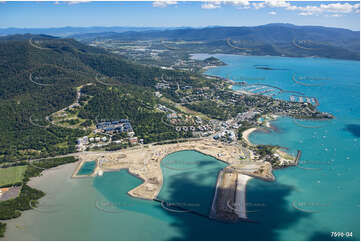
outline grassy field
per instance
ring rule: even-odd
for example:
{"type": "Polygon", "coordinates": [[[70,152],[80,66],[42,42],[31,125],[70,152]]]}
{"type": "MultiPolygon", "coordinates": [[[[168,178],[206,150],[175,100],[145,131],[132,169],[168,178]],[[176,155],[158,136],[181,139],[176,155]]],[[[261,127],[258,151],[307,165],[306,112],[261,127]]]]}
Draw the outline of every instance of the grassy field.
{"type": "Polygon", "coordinates": [[[13,184],[17,183],[22,182],[23,178],[24,178],[24,174],[27,168],[27,166],[14,166],[16,167],[2,168],[0,170],[0,186],[4,186],[6,185],[13,184]]]}

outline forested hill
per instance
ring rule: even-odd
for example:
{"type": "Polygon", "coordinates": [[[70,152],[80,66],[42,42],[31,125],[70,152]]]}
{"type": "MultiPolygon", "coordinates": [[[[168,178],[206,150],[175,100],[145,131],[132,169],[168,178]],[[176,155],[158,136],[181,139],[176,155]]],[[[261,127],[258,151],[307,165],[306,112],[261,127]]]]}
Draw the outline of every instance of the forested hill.
{"type": "Polygon", "coordinates": [[[75,39],[90,41],[96,39],[112,39],[128,41],[131,40],[151,40],[174,41],[202,41],[204,45],[209,45],[212,49],[219,48],[223,50],[225,45],[233,48],[235,53],[242,51],[246,53],[258,55],[268,55],[303,56],[315,56],[345,59],[352,59],[359,60],[360,32],[345,29],[316,26],[297,26],[289,24],[269,24],[255,27],[218,27],[196,28],[189,28],[170,30],[164,30],[142,31],[138,32],[132,31],[121,33],[105,33],[73,35],[75,39]]]}
{"type": "MultiPolygon", "coordinates": [[[[115,86],[119,95],[126,93],[128,98],[137,99],[133,103],[142,104],[147,97],[152,104],[151,97],[144,93],[150,93],[151,89],[160,77],[179,81],[188,79],[187,74],[182,72],[168,71],[134,64],[126,61],[116,55],[110,54],[101,49],[87,46],[71,39],[64,39],[41,35],[18,35],[0,38],[0,163],[26,157],[30,158],[69,153],[73,151],[76,138],[86,134],[85,130],[64,128],[52,125],[45,119],[49,115],[72,104],[76,98],[76,88],[87,83],[92,83],[99,91],[103,93],[102,98],[109,96],[108,90],[115,86]]],[[[138,107],[128,107],[127,116],[135,115],[138,107]]],[[[126,98],[119,98],[118,102],[127,102],[126,98]]],[[[93,101],[95,106],[101,104],[93,101]]],[[[115,105],[120,104],[110,100],[115,105]]],[[[91,106],[87,110],[94,110],[91,106]]]]}

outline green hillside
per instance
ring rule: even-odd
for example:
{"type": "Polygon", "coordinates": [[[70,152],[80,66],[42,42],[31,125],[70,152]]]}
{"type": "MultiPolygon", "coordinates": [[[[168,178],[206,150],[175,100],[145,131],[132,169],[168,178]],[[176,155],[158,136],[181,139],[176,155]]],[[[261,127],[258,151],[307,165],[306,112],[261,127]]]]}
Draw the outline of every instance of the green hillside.
{"type": "Polygon", "coordinates": [[[91,131],[85,129],[72,129],[52,125],[46,117],[51,114],[72,104],[76,98],[76,88],[87,83],[93,83],[94,98],[81,113],[82,117],[92,119],[94,124],[98,115],[119,118],[129,117],[131,121],[145,123],[136,130],[148,140],[159,140],[165,137],[176,137],[169,129],[164,129],[167,134],[162,134],[159,129],[152,129],[152,115],[158,124],[161,114],[153,115],[155,102],[150,91],[152,87],[162,75],[169,80],[173,79],[180,82],[189,80],[186,73],[166,71],[130,63],[117,56],[108,53],[103,50],[87,46],[71,39],[61,39],[45,36],[19,35],[0,39],[0,161],[5,162],[20,159],[44,157],[74,152],[76,138],[87,134],[91,131]],[[140,112],[139,106],[146,105],[147,112],[140,112]],[[143,103],[145,93],[149,96],[147,104],[143,103]],[[103,114],[99,108],[100,104],[105,107],[103,114]],[[117,107],[122,107],[119,112],[112,108],[117,107]],[[119,113],[114,117],[113,112],[119,113]],[[126,105],[131,103],[135,105],[126,105]]]}
{"type": "Polygon", "coordinates": [[[215,53],[261,55],[283,56],[296,57],[307,57],[314,56],[330,58],[360,60],[360,32],[345,29],[316,26],[298,26],[290,24],[269,24],[265,25],[252,27],[226,27],[186,28],[166,30],[140,31],[131,31],[119,33],[89,33],[74,35],[74,38],[86,42],[108,40],[127,41],[167,41],[180,42],[184,41],[193,42],[197,41],[203,43],[197,44],[191,43],[179,45],[167,44],[168,49],[174,50],[179,49],[184,52],[191,53],[215,53]]]}

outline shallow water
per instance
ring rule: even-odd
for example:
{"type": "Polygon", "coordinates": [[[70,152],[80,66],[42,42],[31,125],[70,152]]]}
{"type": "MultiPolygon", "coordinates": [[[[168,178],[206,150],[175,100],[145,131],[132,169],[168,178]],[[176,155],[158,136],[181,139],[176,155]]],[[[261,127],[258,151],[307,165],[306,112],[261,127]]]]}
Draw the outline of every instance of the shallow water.
{"type": "MultiPolygon", "coordinates": [[[[107,172],[101,177],[81,179],[70,179],[76,165],[65,166],[56,172],[37,178],[36,187],[46,192],[47,196],[41,199],[38,209],[25,212],[20,218],[9,221],[6,239],[15,240],[193,240],[331,240],[330,232],[353,232],[353,240],[359,240],[359,181],[359,97],[359,62],[308,58],[258,57],[250,57],[222,55],[216,56],[229,65],[208,70],[207,73],[255,83],[275,85],[288,90],[301,91],[308,95],[316,96],[320,102],[320,110],[330,112],[336,116],[336,120],[326,121],[297,121],[287,118],[282,118],[272,123],[278,130],[268,133],[257,132],[250,135],[250,140],[255,143],[264,144],[277,144],[289,148],[288,152],[295,154],[298,149],[302,150],[301,167],[314,169],[289,168],[275,171],[277,181],[272,183],[253,179],[247,184],[247,206],[249,218],[259,222],[255,224],[248,223],[226,224],[188,213],[167,211],[162,208],[159,203],[128,197],[127,192],[141,183],[139,179],[129,175],[127,171],[107,172]],[[299,76],[313,75],[320,79],[321,74],[328,78],[318,87],[303,86],[292,81],[292,76],[295,72],[299,76]],[[264,70],[255,68],[255,65],[267,65],[279,70],[264,70]]],[[[158,198],[173,204],[185,206],[202,214],[206,214],[211,204],[218,172],[225,164],[211,157],[192,151],[182,151],[167,156],[161,164],[164,175],[164,184],[158,198]]]]}
{"type": "MultiPolygon", "coordinates": [[[[320,103],[319,110],[332,113],[336,119],[327,121],[301,121],[283,117],[271,123],[278,129],[269,133],[257,132],[250,135],[251,142],[259,144],[277,144],[289,148],[289,153],[296,154],[296,150],[302,150],[300,168],[290,168],[276,171],[277,183],[292,186],[292,191],[286,199],[290,209],[294,209],[292,204],[298,204],[298,208],[313,212],[292,226],[279,231],[280,239],[304,239],[311,235],[311,239],[330,239],[329,233],[333,231],[348,232],[353,232],[353,239],[359,240],[360,217],[359,202],[360,194],[360,134],[359,106],[360,100],[360,75],[359,62],[327,59],[307,58],[261,57],[246,57],[221,55],[216,57],[230,65],[210,70],[206,73],[214,75],[227,76],[236,81],[246,81],[250,84],[256,83],[273,85],[285,90],[302,92],[306,96],[317,97],[320,103]],[[286,70],[260,70],[253,67],[257,65],[265,65],[286,70]],[[296,75],[303,83],[312,84],[318,83],[318,86],[306,86],[296,83],[291,79],[296,75]],[[255,80],[255,76],[260,76],[262,80],[255,80]]],[[[249,189],[258,186],[262,181],[251,180],[249,189]]],[[[287,99],[286,95],[280,95],[276,98],[287,99]]]]}
{"type": "Polygon", "coordinates": [[[95,168],[96,168],[96,162],[94,161],[90,161],[88,162],[84,162],[82,166],[79,170],[77,174],[78,175],[89,175],[93,173],[95,168]]]}

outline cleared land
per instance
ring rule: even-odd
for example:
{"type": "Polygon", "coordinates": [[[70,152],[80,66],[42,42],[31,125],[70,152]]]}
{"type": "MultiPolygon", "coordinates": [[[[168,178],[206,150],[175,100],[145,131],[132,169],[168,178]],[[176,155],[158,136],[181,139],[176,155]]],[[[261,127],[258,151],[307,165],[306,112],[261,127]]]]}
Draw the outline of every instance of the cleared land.
{"type": "MultiPolygon", "coordinates": [[[[97,166],[91,177],[103,172],[112,171],[123,169],[128,169],[129,173],[133,174],[145,182],[127,193],[134,197],[152,200],[156,198],[163,184],[163,177],[160,164],[164,157],[175,152],[185,150],[194,150],[216,158],[228,164],[228,168],[235,172],[269,180],[274,180],[272,173],[272,166],[269,162],[255,161],[250,164],[241,165],[240,154],[242,148],[238,145],[233,145],[220,143],[209,137],[207,138],[189,140],[188,142],[149,146],[147,147],[132,148],[125,150],[110,152],[83,152],[77,155],[80,158],[81,162],[93,160],[97,161],[97,166]]],[[[79,177],[75,175],[74,178],[79,177]]]]}
{"type": "Polygon", "coordinates": [[[24,178],[24,174],[27,168],[27,166],[14,166],[16,167],[2,168],[0,170],[0,186],[12,185],[13,184],[22,182],[23,178],[24,178]]]}

